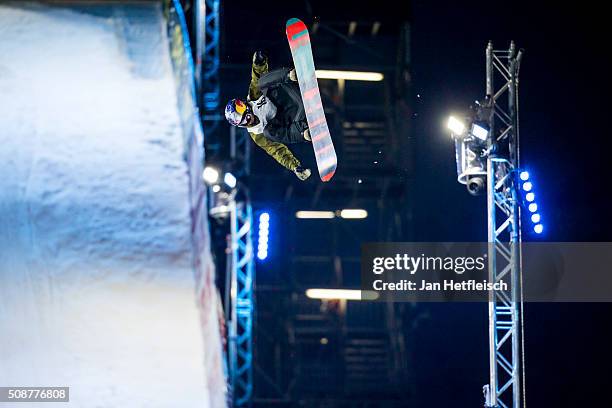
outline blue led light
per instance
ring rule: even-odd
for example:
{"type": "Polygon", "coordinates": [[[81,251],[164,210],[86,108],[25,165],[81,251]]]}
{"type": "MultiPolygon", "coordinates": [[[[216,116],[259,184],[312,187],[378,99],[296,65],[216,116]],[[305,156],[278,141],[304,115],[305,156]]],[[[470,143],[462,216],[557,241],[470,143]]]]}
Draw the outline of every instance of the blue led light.
{"type": "Polygon", "coordinates": [[[530,193],[527,193],[525,197],[528,202],[533,202],[535,199],[535,194],[532,192],[528,192],[530,193]]]}
{"type": "Polygon", "coordinates": [[[535,203],[530,203],[528,207],[529,211],[533,213],[535,213],[537,211],[538,207],[539,206],[535,203]]]}
{"type": "Polygon", "coordinates": [[[532,190],[533,186],[531,182],[525,182],[522,187],[524,191],[528,192],[532,190]]]}
{"type": "Polygon", "coordinates": [[[259,219],[258,245],[257,250],[257,256],[259,260],[265,260],[268,255],[269,242],[270,230],[270,215],[268,212],[264,212],[259,215],[258,221],[259,219]]]}
{"type": "Polygon", "coordinates": [[[527,181],[529,178],[529,173],[526,171],[522,171],[520,174],[520,179],[523,181],[527,181]]]}
{"type": "Polygon", "coordinates": [[[543,226],[542,224],[538,224],[534,226],[534,232],[538,234],[541,234],[543,231],[543,226]]]}
{"type": "Polygon", "coordinates": [[[535,223],[539,223],[541,219],[541,218],[540,214],[534,213],[536,214],[532,214],[531,219],[532,222],[535,223]]]}

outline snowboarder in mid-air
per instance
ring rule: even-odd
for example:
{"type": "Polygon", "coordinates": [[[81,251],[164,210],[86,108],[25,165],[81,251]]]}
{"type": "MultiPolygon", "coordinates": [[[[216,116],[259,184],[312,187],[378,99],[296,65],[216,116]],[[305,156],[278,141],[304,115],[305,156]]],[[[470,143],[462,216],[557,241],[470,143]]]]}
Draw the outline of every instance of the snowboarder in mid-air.
{"type": "Polygon", "coordinates": [[[231,125],[246,128],[254,142],[263,149],[280,164],[292,172],[301,180],[306,180],[311,174],[311,170],[303,167],[286,145],[295,143],[311,141],[307,120],[295,70],[284,68],[268,72],[268,58],[261,50],[254,53],[248,96],[246,100],[236,99],[229,101],[225,109],[225,117],[231,125]]]}

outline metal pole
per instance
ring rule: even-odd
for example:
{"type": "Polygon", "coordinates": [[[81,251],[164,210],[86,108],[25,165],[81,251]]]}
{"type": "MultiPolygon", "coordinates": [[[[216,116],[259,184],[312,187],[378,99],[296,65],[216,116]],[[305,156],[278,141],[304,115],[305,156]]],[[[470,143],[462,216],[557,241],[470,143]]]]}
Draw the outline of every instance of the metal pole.
{"type": "Polygon", "coordinates": [[[206,8],[204,0],[195,0],[193,5],[194,9],[193,17],[194,21],[195,33],[195,79],[198,98],[198,106],[201,106],[200,99],[202,88],[202,66],[204,55],[204,50],[206,38],[205,30],[206,8]]]}
{"type": "Polygon", "coordinates": [[[521,301],[520,296],[521,261],[520,208],[518,204],[518,187],[515,181],[515,173],[519,170],[518,155],[518,65],[521,53],[517,53],[513,42],[507,51],[495,51],[490,41],[486,48],[487,76],[486,82],[488,101],[492,114],[490,120],[490,134],[488,142],[487,169],[487,206],[489,253],[489,279],[493,282],[505,281],[509,284],[510,292],[490,292],[489,297],[488,313],[489,317],[489,384],[485,387],[486,407],[521,408],[521,388],[520,379],[522,352],[520,345],[521,301]],[[494,80],[496,73],[502,80],[502,86],[495,93],[494,80]],[[499,132],[494,131],[496,117],[502,126],[499,132]],[[506,90],[508,94],[506,103],[501,97],[506,90]]]}
{"type": "MultiPolygon", "coordinates": [[[[495,245],[496,237],[495,233],[496,227],[496,211],[494,198],[495,194],[495,165],[490,154],[487,158],[487,213],[488,235],[489,281],[494,283],[496,276],[496,250],[495,245]]],[[[496,311],[494,293],[490,291],[489,296],[488,310],[489,328],[489,396],[487,403],[493,407],[497,406],[497,370],[496,347],[497,342],[496,335],[496,311]]],[[[492,42],[489,42],[486,51],[486,95],[491,97],[488,101],[494,109],[495,102],[493,98],[493,62],[492,58],[493,46],[492,42]]],[[[494,115],[492,115],[489,122],[490,129],[488,141],[487,140],[489,151],[494,142],[495,135],[494,128],[494,115]]]]}
{"type": "MultiPolygon", "coordinates": [[[[513,407],[520,408],[520,380],[519,376],[520,366],[520,361],[519,336],[518,325],[520,321],[519,314],[519,307],[522,307],[519,300],[519,289],[520,257],[520,208],[518,204],[517,186],[513,182],[512,195],[512,229],[511,233],[512,251],[512,287],[513,317],[514,325],[512,335],[512,364],[514,368],[513,407]]],[[[513,132],[510,141],[510,162],[517,168],[519,168],[518,155],[518,137],[517,108],[516,104],[517,96],[517,82],[516,73],[517,69],[516,60],[516,50],[514,42],[511,42],[509,53],[509,62],[510,80],[508,98],[508,104],[513,132]]]]}
{"type": "Polygon", "coordinates": [[[238,262],[238,238],[236,232],[238,229],[238,220],[236,200],[232,197],[228,205],[230,213],[230,241],[231,263],[230,271],[231,277],[230,300],[231,298],[230,313],[231,319],[229,323],[229,331],[228,339],[229,343],[230,377],[230,385],[233,399],[235,399],[237,381],[236,374],[238,362],[237,343],[237,333],[238,329],[237,314],[237,300],[238,286],[236,266],[238,262]]]}

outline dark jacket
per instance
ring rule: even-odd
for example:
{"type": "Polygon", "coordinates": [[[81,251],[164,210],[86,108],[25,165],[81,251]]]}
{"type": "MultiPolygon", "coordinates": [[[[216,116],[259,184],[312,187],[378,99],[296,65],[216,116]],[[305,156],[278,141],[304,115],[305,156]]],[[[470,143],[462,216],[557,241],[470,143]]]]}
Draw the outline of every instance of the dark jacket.
{"type": "Polygon", "coordinates": [[[258,83],[259,87],[262,92],[277,108],[277,112],[273,119],[269,120],[264,129],[264,136],[269,139],[278,142],[290,144],[295,143],[304,142],[303,133],[308,127],[301,95],[298,84],[288,79],[289,69],[283,68],[262,75],[258,83]]]}
{"type": "MultiPolygon", "coordinates": [[[[267,137],[265,133],[249,133],[254,142],[276,160],[280,164],[289,170],[294,171],[297,167],[301,165],[299,161],[291,152],[286,145],[273,139],[267,137]]],[[[250,100],[257,100],[262,94],[259,84],[259,79],[268,72],[268,62],[266,61],[262,64],[257,64],[253,63],[248,95],[250,100]]],[[[283,121],[279,121],[274,125],[278,126],[274,129],[279,129],[282,125],[283,121]]],[[[270,89],[268,82],[263,84],[270,89]]],[[[288,110],[285,114],[291,116],[291,114],[288,110]]]]}

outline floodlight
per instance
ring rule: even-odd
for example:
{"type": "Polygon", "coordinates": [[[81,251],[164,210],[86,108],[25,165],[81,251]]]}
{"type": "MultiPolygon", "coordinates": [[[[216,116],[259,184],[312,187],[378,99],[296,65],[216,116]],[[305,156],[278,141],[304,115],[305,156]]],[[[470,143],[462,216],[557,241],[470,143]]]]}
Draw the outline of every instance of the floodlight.
{"type": "Polygon", "coordinates": [[[331,219],[335,218],[335,215],[333,211],[297,211],[296,214],[296,218],[301,219],[331,219]]]}
{"type": "Polygon", "coordinates": [[[306,292],[306,296],[311,299],[348,300],[372,300],[377,299],[379,296],[378,292],[370,291],[353,290],[343,289],[308,289],[306,292]]]}
{"type": "Polygon", "coordinates": [[[473,122],[471,130],[471,134],[475,137],[483,141],[486,141],[489,133],[489,129],[480,124],[474,123],[473,122]]]}
{"type": "Polygon", "coordinates": [[[206,166],[203,172],[202,176],[205,182],[210,185],[217,183],[217,182],[219,178],[219,171],[213,167],[209,166],[206,166]]]}
{"type": "Polygon", "coordinates": [[[340,213],[340,217],[344,219],[363,219],[367,217],[368,215],[367,211],[362,209],[342,209],[340,213]]]}
{"type": "Polygon", "coordinates": [[[371,81],[381,81],[384,79],[384,75],[382,73],[374,72],[345,71],[332,70],[316,70],[316,77],[319,79],[337,79],[348,80],[371,81]]]}
{"type": "Polygon", "coordinates": [[[236,177],[231,173],[227,172],[229,173],[225,173],[224,177],[224,181],[226,185],[232,189],[236,187],[237,181],[236,177]]]}
{"type": "Polygon", "coordinates": [[[485,181],[484,177],[476,176],[471,176],[473,177],[469,177],[466,183],[466,187],[469,193],[474,196],[478,196],[479,195],[484,191],[485,187],[485,181]]]}
{"type": "Polygon", "coordinates": [[[450,129],[453,134],[458,135],[462,135],[465,131],[465,124],[457,119],[455,117],[451,116],[448,121],[447,125],[448,129],[450,129]]]}
{"type": "Polygon", "coordinates": [[[267,258],[269,245],[268,243],[270,234],[269,228],[270,220],[270,215],[268,212],[264,212],[259,215],[259,222],[258,229],[259,227],[258,240],[258,248],[257,256],[259,260],[264,260],[267,258]]]}

